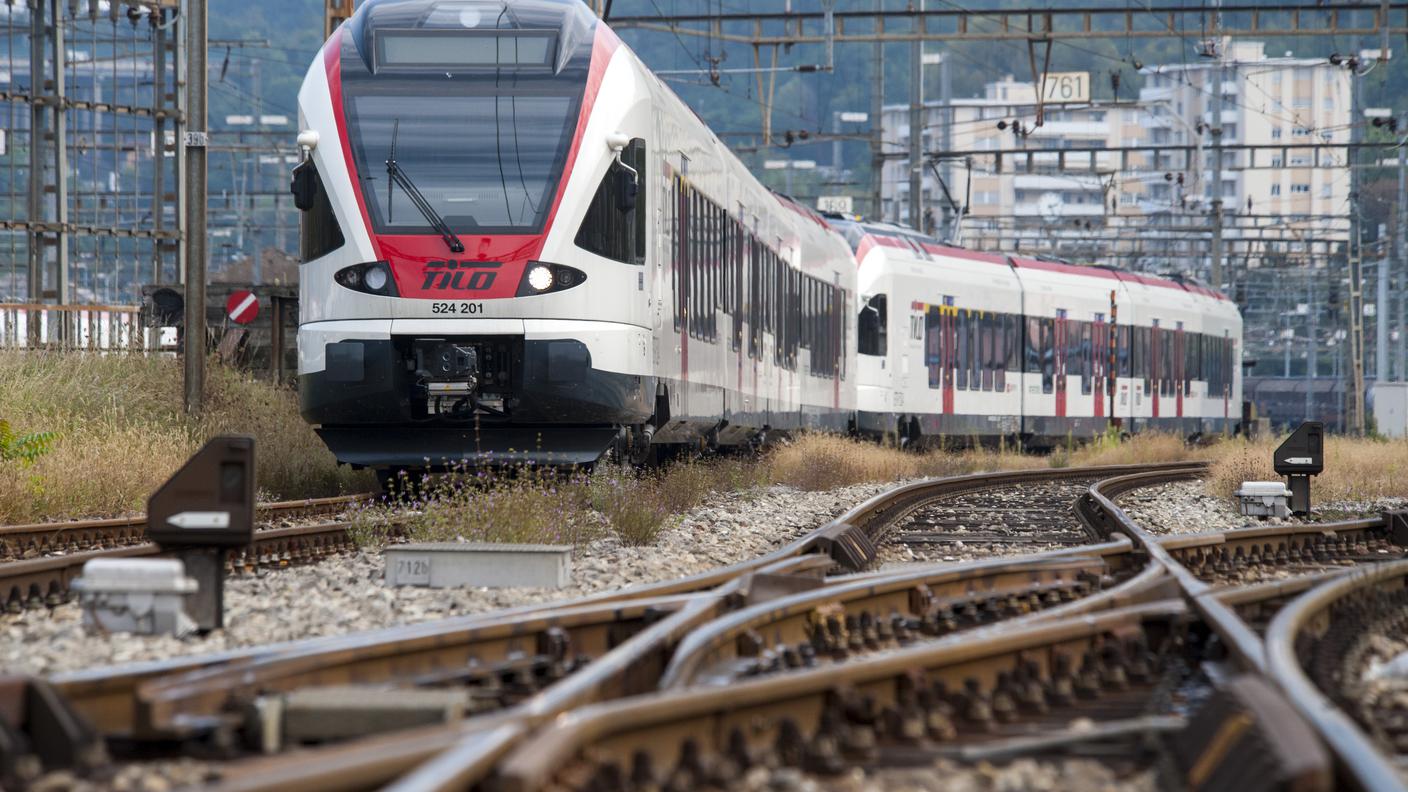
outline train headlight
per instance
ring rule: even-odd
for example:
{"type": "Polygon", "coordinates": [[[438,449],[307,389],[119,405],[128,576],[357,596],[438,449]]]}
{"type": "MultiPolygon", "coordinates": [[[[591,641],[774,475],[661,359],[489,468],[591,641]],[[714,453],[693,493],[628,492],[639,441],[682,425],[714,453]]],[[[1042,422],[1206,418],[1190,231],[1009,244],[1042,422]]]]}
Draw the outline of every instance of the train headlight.
{"type": "Polygon", "coordinates": [[[340,285],[348,289],[367,294],[394,297],[399,296],[388,262],[379,261],[353,265],[342,269],[334,273],[334,280],[340,285]]]}
{"type": "Polygon", "coordinates": [[[382,291],[385,287],[389,279],[389,275],[385,268],[381,266],[373,266],[365,271],[363,278],[364,283],[368,290],[376,292],[382,291]]]}
{"type": "Polygon", "coordinates": [[[551,288],[554,282],[554,276],[550,267],[544,264],[535,264],[530,269],[527,276],[528,284],[535,290],[540,292],[545,291],[551,288]]]}
{"type": "Polygon", "coordinates": [[[530,261],[522,272],[516,294],[517,297],[534,296],[558,292],[581,285],[586,279],[586,274],[580,270],[564,265],[539,261],[530,261]]]}

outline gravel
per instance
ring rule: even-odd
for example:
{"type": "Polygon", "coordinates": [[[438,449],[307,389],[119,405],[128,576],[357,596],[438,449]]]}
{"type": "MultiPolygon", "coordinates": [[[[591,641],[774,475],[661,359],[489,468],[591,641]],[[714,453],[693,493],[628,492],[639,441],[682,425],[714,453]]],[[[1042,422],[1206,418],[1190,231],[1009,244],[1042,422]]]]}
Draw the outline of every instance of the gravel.
{"type": "Polygon", "coordinates": [[[761,555],[790,541],[889,486],[884,484],[864,484],[823,492],[805,492],[777,485],[745,495],[734,493],[712,497],[648,546],[627,546],[612,537],[591,542],[574,552],[572,584],[564,588],[454,589],[390,588],[383,585],[384,559],[378,550],[336,555],[317,564],[232,578],[226,582],[226,629],[204,636],[185,637],[88,634],[82,627],[80,609],[73,603],[0,617],[0,672],[50,674],[99,666],[160,659],[351,632],[583,596],[645,583],[687,576],[761,555]]]}
{"type": "Polygon", "coordinates": [[[958,495],[918,510],[894,527],[878,549],[878,560],[882,570],[897,570],[921,564],[969,562],[995,558],[1020,556],[1073,547],[1085,542],[1085,535],[1073,511],[1076,500],[1085,490],[1086,484],[1056,482],[1003,487],[958,495]],[[919,535],[928,535],[930,541],[916,541],[919,535]],[[1060,538],[1069,541],[1042,541],[1060,538]]]}
{"type": "Polygon", "coordinates": [[[46,773],[27,787],[28,792],[169,792],[169,790],[201,788],[220,776],[214,765],[191,759],[178,759],[166,761],[134,763],[120,765],[90,777],[80,777],[65,771],[46,773]]]}
{"type": "Polygon", "coordinates": [[[1019,792],[1053,790],[1081,790],[1085,792],[1152,792],[1158,788],[1155,771],[1144,769],[1123,774],[1102,763],[1087,759],[1069,759],[1039,760],[1022,758],[1000,766],[985,762],[965,764],[943,759],[925,767],[885,767],[866,769],[855,768],[837,777],[812,777],[790,768],[773,769],[757,768],[747,774],[740,788],[752,792],[916,792],[940,789],[950,792],[1019,792]]]}
{"type": "MultiPolygon", "coordinates": [[[[1153,534],[1185,534],[1279,525],[1300,524],[1306,521],[1298,517],[1264,519],[1241,516],[1234,502],[1208,494],[1203,480],[1191,480],[1138,489],[1121,497],[1118,504],[1137,522],[1153,534]]],[[[1376,515],[1386,510],[1404,508],[1408,503],[1408,498],[1387,498],[1370,501],[1339,501],[1315,503],[1312,494],[1312,517],[1322,521],[1350,519],[1359,515],[1376,515]]]]}
{"type": "MultiPolygon", "coordinates": [[[[1408,731],[1401,727],[1404,713],[1408,711],[1408,674],[1403,673],[1408,661],[1408,635],[1370,635],[1366,662],[1363,668],[1357,670],[1359,677],[1357,684],[1348,685],[1347,692],[1358,701],[1360,716],[1376,724],[1378,735],[1388,752],[1400,758],[1408,753],[1408,731]]],[[[1408,782],[1408,767],[1401,761],[1396,763],[1401,778],[1408,782]]]]}

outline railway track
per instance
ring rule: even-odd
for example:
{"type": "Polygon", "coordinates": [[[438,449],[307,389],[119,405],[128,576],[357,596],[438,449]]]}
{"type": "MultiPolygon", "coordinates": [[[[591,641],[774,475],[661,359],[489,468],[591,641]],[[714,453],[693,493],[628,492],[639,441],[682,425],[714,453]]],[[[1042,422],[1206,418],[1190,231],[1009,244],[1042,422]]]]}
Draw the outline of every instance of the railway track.
{"type": "Polygon", "coordinates": [[[1078,477],[1053,481],[993,487],[941,500],[914,512],[894,527],[887,541],[907,548],[906,556],[917,561],[940,561],[967,560],[973,556],[1012,555],[1087,543],[1093,538],[1081,527],[1073,508],[1077,499],[1092,482],[1091,478],[1078,477]]]}
{"type": "MultiPolygon", "coordinates": [[[[1103,741],[1126,758],[1132,743],[1143,767],[1169,774],[1163,782],[1174,789],[1197,781],[1259,779],[1251,788],[1331,789],[1333,769],[1320,728],[1296,717],[1282,695],[1256,674],[1266,663],[1261,652],[1237,646],[1249,629],[1216,607],[1217,599],[1243,587],[1216,589],[1183,567],[1114,505],[1117,494],[1167,480],[1172,473],[1155,470],[1096,483],[1076,508],[1082,522],[1095,534],[1128,536],[1091,554],[1148,562],[1099,607],[1094,593],[1047,612],[993,612],[993,624],[928,642],[893,640],[866,654],[867,640],[848,641],[836,662],[811,662],[799,645],[786,660],[788,636],[806,636],[808,606],[842,607],[898,594],[901,602],[916,600],[917,586],[876,578],[805,594],[732,614],[689,636],[663,679],[661,693],[572,712],[504,754],[502,745],[473,734],[395,788],[453,789],[469,770],[501,789],[648,789],[730,785],[757,768],[785,766],[824,777],[849,766],[872,770],[955,757],[970,760],[1037,753],[1103,741]],[[1210,706],[1214,676],[1223,695],[1210,706]],[[715,685],[728,685],[727,696],[717,695],[715,685]],[[1072,729],[1073,718],[1094,723],[1072,729]]],[[[1354,546],[1358,531],[1384,532],[1388,519],[1320,527],[1325,547],[1354,546]]],[[[1295,585],[1284,581],[1262,587],[1265,600],[1295,585]]],[[[1047,559],[1081,559],[1081,551],[1046,553],[1047,559]]],[[[978,564],[957,568],[976,584],[978,564]]],[[[1291,580],[1313,582],[1315,571],[1291,580]]]]}
{"type": "MultiPolygon", "coordinates": [[[[478,716],[466,722],[491,723],[496,718],[534,723],[593,701],[654,690],[673,648],[696,628],[725,613],[820,587],[825,570],[858,572],[870,565],[895,524],[923,506],[987,489],[1091,475],[1090,471],[1045,470],[939,480],[901,487],[865,502],[818,530],[767,556],[693,577],[615,592],[562,606],[530,608],[492,618],[478,617],[231,654],[203,661],[187,659],[122,670],[66,675],[56,679],[59,690],[107,736],[133,740],[206,740],[219,744],[272,747],[281,743],[252,712],[267,712],[277,696],[314,686],[349,684],[468,690],[478,716]]],[[[1118,539],[1104,548],[1107,556],[1073,563],[1052,558],[1048,597],[1034,606],[1044,608],[1097,592],[1131,545],[1118,539]]],[[[991,583],[1015,590],[1028,571],[1002,573],[995,569],[986,574],[991,583]]],[[[409,752],[420,761],[431,755],[434,741],[423,741],[409,752]]],[[[1130,472],[1131,467],[1100,468],[1096,476],[1130,472]]],[[[954,618],[968,620],[968,607],[959,607],[954,618]]]]}
{"type": "Polygon", "coordinates": [[[1360,568],[1325,577],[1299,594],[1273,618],[1266,630],[1269,671],[1291,697],[1305,718],[1315,724],[1338,756],[1344,781],[1362,789],[1378,790],[1401,789],[1408,784],[1408,687],[1403,677],[1386,677],[1381,684],[1369,677],[1371,658],[1382,651],[1401,651],[1408,627],[1408,560],[1360,568]]]}
{"type": "MultiPolygon", "coordinates": [[[[0,603],[11,614],[29,607],[56,606],[68,597],[69,583],[81,574],[84,563],[95,558],[134,557],[157,555],[160,549],[145,540],[146,517],[142,514],[133,517],[0,527],[0,559],[12,559],[0,563],[0,603]]],[[[256,518],[261,526],[250,548],[230,554],[230,564],[236,571],[249,570],[258,566],[303,563],[352,546],[345,522],[285,525],[278,524],[338,513],[369,498],[366,494],[259,504],[256,518]]]]}
{"type": "MultiPolygon", "coordinates": [[[[227,756],[261,750],[285,753],[224,764],[222,789],[363,789],[397,782],[405,789],[461,789],[484,782],[505,789],[668,789],[710,784],[726,788],[746,775],[780,767],[823,776],[847,767],[881,775],[889,768],[1078,750],[1120,754],[1125,771],[1158,774],[1247,772],[1301,789],[1320,789],[1350,761],[1314,718],[1297,716],[1268,679],[1274,622],[1292,600],[1342,577],[1339,567],[1403,557],[1391,519],[1154,538],[1128,519],[1115,503],[1125,491],[1200,475],[1198,464],[963,476],[894,488],[768,556],[699,575],[562,604],[126,669],[92,671],[55,678],[56,689],[106,735],[131,745],[202,744],[227,756]],[[435,691],[465,702],[466,718],[448,724],[360,737],[308,728],[307,691],[339,690],[353,699],[379,691],[435,691]],[[1027,549],[1024,557],[869,571],[875,562],[925,522],[979,527],[982,502],[1012,504],[1007,545],[1027,549]],[[1242,724],[1234,743],[1257,757],[1234,766],[1210,739],[1229,723],[1242,724]],[[1042,530],[1061,531],[1070,542],[1042,542],[1042,530]],[[1034,488],[1026,504],[1010,490],[1034,488]],[[1031,511],[1035,499],[1060,516],[1031,511]]],[[[1007,530],[1009,518],[988,518],[986,530],[1007,530]]]]}

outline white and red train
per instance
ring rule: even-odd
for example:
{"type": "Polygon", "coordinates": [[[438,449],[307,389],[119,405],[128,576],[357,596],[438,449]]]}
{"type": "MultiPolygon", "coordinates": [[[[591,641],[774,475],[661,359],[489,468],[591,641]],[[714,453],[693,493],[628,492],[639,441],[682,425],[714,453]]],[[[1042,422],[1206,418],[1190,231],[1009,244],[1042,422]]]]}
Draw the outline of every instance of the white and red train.
{"type": "Polygon", "coordinates": [[[1103,432],[1110,414],[1136,429],[1154,425],[1191,433],[1229,427],[1240,404],[1240,318],[1227,301],[1199,287],[1125,273],[947,248],[904,229],[828,219],[762,186],[706,125],[578,0],[369,0],[324,46],[299,91],[302,161],[291,185],[303,218],[299,361],[301,410],[341,462],[385,470],[459,463],[587,463],[612,450],[635,460],[677,446],[748,444],[801,428],[897,433],[908,441],[1001,436],[1037,441],[1103,432]],[[1117,397],[1107,405],[1108,325],[1116,319],[1117,397]]]}

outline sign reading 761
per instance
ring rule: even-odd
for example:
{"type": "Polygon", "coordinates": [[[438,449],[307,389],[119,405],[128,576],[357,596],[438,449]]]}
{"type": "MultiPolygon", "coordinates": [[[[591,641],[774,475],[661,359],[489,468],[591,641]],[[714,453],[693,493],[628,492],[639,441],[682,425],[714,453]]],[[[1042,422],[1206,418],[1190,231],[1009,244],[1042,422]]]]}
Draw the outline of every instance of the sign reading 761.
{"type": "Polygon", "coordinates": [[[1087,103],[1090,99],[1090,76],[1088,72],[1069,72],[1065,73],[1047,73],[1044,77],[1044,91],[1043,102],[1048,103],[1087,103]]]}

